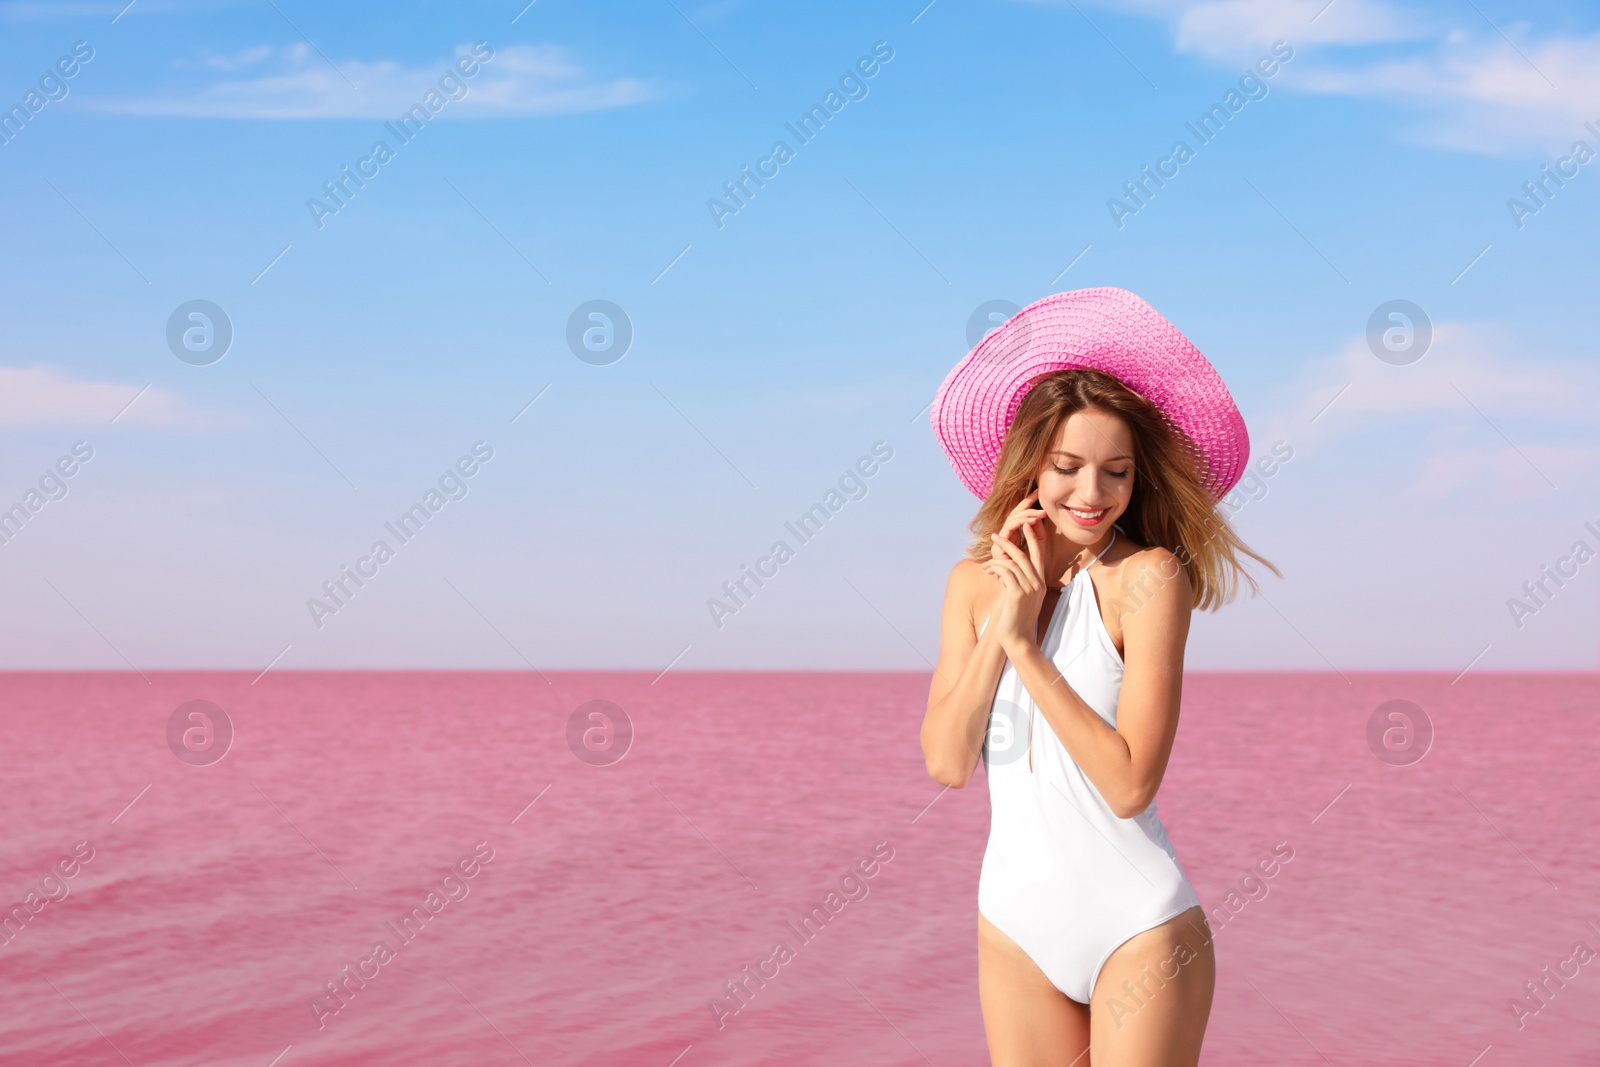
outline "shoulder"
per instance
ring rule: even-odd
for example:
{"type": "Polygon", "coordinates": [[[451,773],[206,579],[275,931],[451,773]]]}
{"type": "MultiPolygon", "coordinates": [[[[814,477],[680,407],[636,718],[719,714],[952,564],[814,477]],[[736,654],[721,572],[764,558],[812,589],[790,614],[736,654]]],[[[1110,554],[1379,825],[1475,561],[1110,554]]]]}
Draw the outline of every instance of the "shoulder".
{"type": "Polygon", "coordinates": [[[966,612],[970,619],[987,606],[987,601],[992,598],[996,584],[980,563],[970,558],[963,557],[951,569],[947,581],[945,601],[947,610],[958,609],[966,612]]]}
{"type": "Polygon", "coordinates": [[[968,602],[972,600],[974,594],[983,587],[983,581],[989,577],[980,563],[970,558],[964,557],[951,568],[947,581],[947,597],[955,595],[968,602]]]}
{"type": "Polygon", "coordinates": [[[949,575],[949,581],[951,585],[976,582],[978,578],[986,576],[980,563],[969,557],[963,557],[954,564],[949,575]]]}
{"type": "Polygon", "coordinates": [[[1131,564],[1135,570],[1149,569],[1157,572],[1163,576],[1174,578],[1181,573],[1185,573],[1181,562],[1173,552],[1161,546],[1132,546],[1133,550],[1124,557],[1122,563],[1131,564]]]}
{"type": "Polygon", "coordinates": [[[1165,547],[1130,545],[1131,550],[1116,560],[1113,566],[1114,600],[1121,616],[1129,616],[1145,605],[1162,604],[1175,611],[1188,611],[1193,605],[1192,587],[1187,572],[1176,555],[1165,547]]]}

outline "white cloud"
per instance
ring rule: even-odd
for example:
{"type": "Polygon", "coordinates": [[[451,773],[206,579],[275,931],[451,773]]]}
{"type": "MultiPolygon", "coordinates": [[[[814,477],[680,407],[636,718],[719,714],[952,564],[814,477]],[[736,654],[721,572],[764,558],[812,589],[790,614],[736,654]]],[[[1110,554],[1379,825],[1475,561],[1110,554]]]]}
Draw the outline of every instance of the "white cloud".
{"type": "Polygon", "coordinates": [[[1600,137],[1584,130],[1586,120],[1600,125],[1600,35],[1536,34],[1526,22],[1493,24],[1475,13],[1451,11],[1439,17],[1383,0],[1277,0],[1095,0],[1097,6],[1159,19],[1171,28],[1175,49],[1227,66],[1243,66],[1280,39],[1296,48],[1296,56],[1277,77],[1277,84],[1296,91],[1363,98],[1411,109],[1420,120],[1406,133],[1424,144],[1483,154],[1503,154],[1531,149],[1555,153],[1579,138],[1600,144],[1600,137]]]}
{"type": "Polygon", "coordinates": [[[1368,443],[1420,457],[1421,470],[1400,495],[1427,498],[1443,497],[1470,486],[1500,500],[1528,500],[1548,495],[1552,484],[1568,491],[1600,469],[1600,449],[1593,444],[1593,428],[1600,420],[1600,367],[1593,358],[1560,359],[1533,352],[1510,331],[1496,323],[1435,323],[1431,347],[1419,362],[1397,367],[1377,359],[1362,336],[1353,338],[1334,356],[1308,360],[1298,380],[1282,389],[1280,405],[1266,414],[1250,418],[1252,444],[1258,453],[1280,438],[1299,451],[1339,438],[1343,447],[1366,437],[1368,443]],[[1426,438],[1413,444],[1408,436],[1418,433],[1426,438]],[[1476,440],[1482,447],[1462,447],[1476,440]]]}
{"type": "Polygon", "coordinates": [[[1381,0],[1336,0],[1331,5],[1325,0],[1214,0],[1205,3],[1173,5],[1177,50],[1222,58],[1246,60],[1280,39],[1297,48],[1319,44],[1368,45],[1417,40],[1436,36],[1439,30],[1418,14],[1401,10],[1381,0]]]}
{"type": "Polygon", "coordinates": [[[1438,500],[1470,487],[1481,499],[1499,505],[1530,502],[1550,495],[1550,483],[1567,490],[1584,481],[1600,466],[1600,448],[1583,445],[1557,445],[1530,443],[1482,450],[1444,449],[1428,454],[1416,479],[1398,493],[1403,497],[1438,500]]]}
{"type": "MultiPolygon", "coordinates": [[[[440,78],[455,74],[452,56],[424,66],[406,67],[395,61],[328,60],[302,44],[277,50],[277,71],[254,77],[218,81],[181,91],[95,100],[90,106],[102,111],[127,115],[269,119],[393,119],[420,102],[431,89],[450,100],[440,117],[475,118],[563,114],[619,107],[650,99],[656,93],[648,84],[633,78],[595,80],[558,45],[514,45],[498,48],[471,78],[460,78],[467,95],[457,100],[440,91],[440,78]]],[[[258,49],[247,49],[230,56],[208,56],[202,60],[207,66],[230,70],[267,61],[255,58],[258,49]]],[[[456,56],[471,54],[468,46],[460,46],[456,56]]]]}
{"type": "MultiPolygon", "coordinates": [[[[1173,29],[1176,49],[1230,62],[1252,60],[1265,46],[1282,39],[1294,46],[1321,44],[1366,45],[1425,39],[1440,35],[1444,28],[1416,11],[1405,11],[1383,0],[1272,0],[1090,0],[1096,6],[1122,14],[1139,14],[1166,22],[1173,29]]],[[[1064,4],[1064,0],[1030,0],[1052,6],[1064,4]]]]}
{"type": "Polygon", "coordinates": [[[1300,382],[1284,390],[1290,398],[1271,418],[1286,425],[1311,425],[1313,416],[1322,433],[1349,415],[1391,416],[1412,413],[1474,413],[1541,416],[1558,422],[1563,415],[1591,426],[1600,412],[1600,370],[1593,358],[1558,361],[1527,352],[1514,333],[1495,323],[1440,322],[1432,325],[1432,341],[1425,355],[1414,363],[1399,367],[1377,359],[1364,336],[1352,338],[1335,357],[1308,360],[1300,382]]]}
{"type": "Polygon", "coordinates": [[[24,368],[0,367],[0,426],[81,425],[108,423],[116,416],[119,424],[169,425],[176,420],[179,406],[174,396],[166,391],[151,387],[140,396],[140,385],[111,382],[74,380],[63,377],[52,367],[43,364],[24,368]]]}
{"type": "Polygon", "coordinates": [[[1304,68],[1292,87],[1311,92],[1405,101],[1427,112],[1427,122],[1416,131],[1426,143],[1464,151],[1495,153],[1535,146],[1554,151],[1582,138],[1594,144],[1600,139],[1583,128],[1586,121],[1600,121],[1600,39],[1600,35],[1518,42],[1515,49],[1503,39],[1458,39],[1441,45],[1425,55],[1352,66],[1314,65],[1304,68]]]}
{"type": "MultiPolygon", "coordinates": [[[[207,54],[199,61],[209,68],[230,71],[256,65],[272,57],[276,49],[269,45],[257,45],[229,54],[207,54]]],[[[174,64],[181,67],[191,65],[188,61],[181,60],[174,64]]],[[[301,51],[303,57],[306,46],[302,43],[293,47],[301,51]]]]}

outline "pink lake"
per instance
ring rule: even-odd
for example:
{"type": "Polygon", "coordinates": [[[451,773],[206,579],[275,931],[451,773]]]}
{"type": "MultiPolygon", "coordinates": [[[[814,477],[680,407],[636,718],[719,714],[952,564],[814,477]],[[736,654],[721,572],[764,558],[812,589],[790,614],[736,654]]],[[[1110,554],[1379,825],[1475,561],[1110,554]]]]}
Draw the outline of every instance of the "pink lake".
{"type": "MultiPolygon", "coordinates": [[[[928,683],[921,673],[671,672],[653,684],[651,672],[272,672],[252,686],[250,673],[0,674],[6,758],[0,907],[25,911],[0,949],[0,1064],[295,1067],[306,1065],[963,1065],[988,1063],[976,990],[975,899],[989,815],[985,780],[944,792],[924,774],[917,735],[928,683]],[[168,747],[168,720],[179,705],[198,698],[225,708],[236,734],[224,759],[193,767],[168,747]],[[598,698],[622,707],[635,731],[625,758],[604,767],[581,762],[566,739],[573,709],[598,698]],[[878,847],[876,872],[810,942],[788,929],[878,847]],[[710,1004],[784,937],[795,955],[721,1026],[710,1004]],[[336,1000],[324,984],[365,972],[336,1000]],[[414,906],[410,940],[394,932],[414,906]]],[[[1600,1062],[1600,958],[1582,966],[1519,1020],[1509,1005],[1586,943],[1600,951],[1599,775],[1600,675],[1470,673],[1456,682],[1437,674],[1191,673],[1160,813],[1217,930],[1218,988],[1203,1062],[1214,1065],[1593,1065],[1600,1062]],[[1432,746],[1420,762],[1391,766],[1368,747],[1367,720],[1381,703],[1411,700],[1432,720],[1432,746]],[[1285,841],[1294,855],[1270,881],[1241,883],[1285,841]]]]}

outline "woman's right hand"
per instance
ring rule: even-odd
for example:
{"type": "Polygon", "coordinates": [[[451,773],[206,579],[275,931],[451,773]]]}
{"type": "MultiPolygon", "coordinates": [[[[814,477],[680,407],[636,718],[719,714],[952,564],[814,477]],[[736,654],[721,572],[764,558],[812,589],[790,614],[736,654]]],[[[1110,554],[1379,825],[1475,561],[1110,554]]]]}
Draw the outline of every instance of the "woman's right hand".
{"type": "MultiPolygon", "coordinates": [[[[1028,546],[1021,532],[1024,527],[1031,526],[1038,540],[1041,533],[1040,522],[1046,518],[1046,513],[1035,504],[1039,490],[1035,489],[1024,496],[1008,515],[997,533],[998,537],[1017,545],[1026,555],[1028,546]]],[[[1001,621],[998,617],[1006,603],[1003,587],[993,603],[990,633],[998,634],[1001,628],[992,624],[1001,621]]],[[[999,577],[991,562],[986,562],[983,567],[999,582],[999,577]]],[[[991,545],[991,561],[996,557],[1004,557],[1004,552],[991,545]]]]}
{"type": "Polygon", "coordinates": [[[1041,532],[1038,523],[1046,518],[1046,514],[1037,504],[1038,489],[1034,489],[1024,496],[1008,515],[998,533],[1000,537],[1008,539],[1020,548],[1026,550],[1027,546],[1020,532],[1024,525],[1033,525],[1036,534],[1041,532]]]}

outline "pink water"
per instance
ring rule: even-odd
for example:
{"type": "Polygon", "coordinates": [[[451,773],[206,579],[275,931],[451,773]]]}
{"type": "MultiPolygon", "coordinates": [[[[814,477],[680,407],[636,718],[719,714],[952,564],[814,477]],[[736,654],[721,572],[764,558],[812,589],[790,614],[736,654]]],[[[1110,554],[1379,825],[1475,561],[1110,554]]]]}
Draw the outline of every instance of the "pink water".
{"type": "MultiPolygon", "coordinates": [[[[468,1065],[987,1064],[976,989],[975,892],[989,814],[984,778],[944,794],[923,772],[917,736],[927,678],[890,673],[672,673],[624,673],[271,673],[254,685],[242,674],[0,674],[5,750],[0,906],[14,908],[82,840],[95,851],[0,951],[0,1062],[8,1065],[335,1065],[468,1065]],[[594,697],[620,704],[637,730],[627,757],[606,768],[581,763],[565,741],[569,713],[594,697]],[[222,705],[238,731],[228,756],[211,766],[187,766],[167,746],[168,715],[195,697],[222,705]],[[811,942],[788,931],[879,843],[891,856],[811,942]],[[389,929],[481,841],[493,852],[407,943],[389,929]],[[783,937],[795,955],[721,1028],[709,1003],[783,937]],[[369,956],[380,938],[394,951],[334,1013],[324,984],[369,956]]],[[[1491,675],[1470,675],[1192,674],[1160,811],[1202,901],[1213,910],[1282,841],[1295,856],[1216,924],[1219,982],[1203,1063],[1218,1065],[1555,1065],[1600,1064],[1600,957],[1584,965],[1519,1027],[1507,1003],[1583,943],[1600,952],[1600,885],[1597,675],[1491,675]],[[1433,749],[1413,766],[1386,766],[1367,747],[1369,713],[1392,697],[1416,701],[1434,720],[1433,749]]]]}

